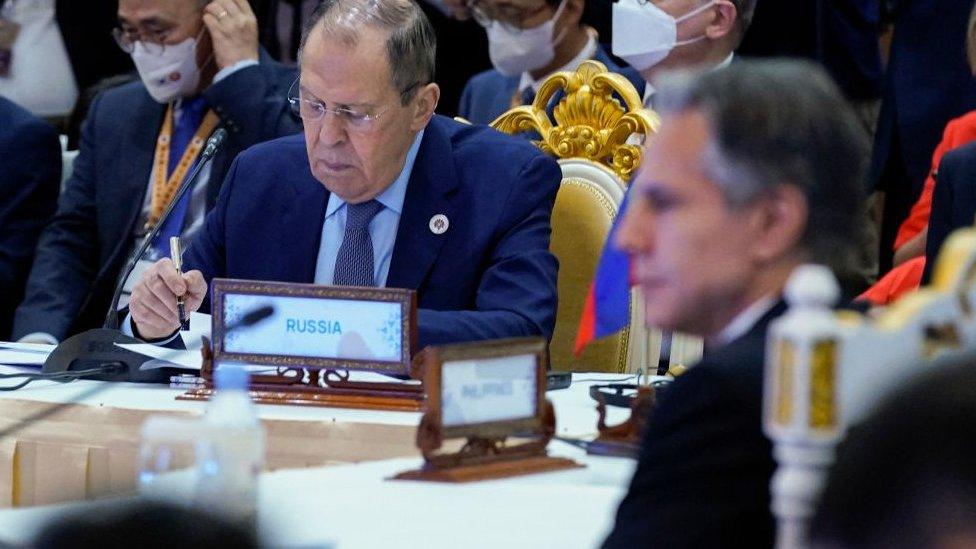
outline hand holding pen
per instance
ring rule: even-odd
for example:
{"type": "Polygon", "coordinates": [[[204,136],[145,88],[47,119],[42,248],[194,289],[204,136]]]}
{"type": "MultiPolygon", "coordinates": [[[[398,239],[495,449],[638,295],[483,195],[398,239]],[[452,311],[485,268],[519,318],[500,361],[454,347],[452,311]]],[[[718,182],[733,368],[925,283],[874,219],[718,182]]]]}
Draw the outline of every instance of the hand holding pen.
{"type": "Polygon", "coordinates": [[[181,253],[174,253],[171,240],[172,258],[161,259],[147,269],[133,289],[129,305],[134,330],[138,337],[149,340],[163,339],[172,335],[179,329],[186,326],[186,315],[199,309],[207,293],[207,285],[200,271],[194,270],[182,273],[181,253]]]}

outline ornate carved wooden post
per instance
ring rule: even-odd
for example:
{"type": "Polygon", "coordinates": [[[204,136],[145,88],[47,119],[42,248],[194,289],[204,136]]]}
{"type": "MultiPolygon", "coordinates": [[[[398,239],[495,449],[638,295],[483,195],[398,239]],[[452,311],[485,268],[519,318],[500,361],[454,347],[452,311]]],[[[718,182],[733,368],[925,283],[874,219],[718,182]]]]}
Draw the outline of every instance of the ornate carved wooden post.
{"type": "Polygon", "coordinates": [[[771,481],[772,509],[777,522],[777,548],[792,549],[806,547],[807,527],[828,469],[834,459],[834,448],[842,433],[840,426],[838,360],[841,341],[841,329],[832,310],[839,296],[838,284],[828,268],[815,265],[805,265],[795,271],[786,288],[786,298],[790,306],[789,311],[771,326],[768,337],[764,399],[764,429],[774,446],[774,454],[778,467],[771,481]]]}

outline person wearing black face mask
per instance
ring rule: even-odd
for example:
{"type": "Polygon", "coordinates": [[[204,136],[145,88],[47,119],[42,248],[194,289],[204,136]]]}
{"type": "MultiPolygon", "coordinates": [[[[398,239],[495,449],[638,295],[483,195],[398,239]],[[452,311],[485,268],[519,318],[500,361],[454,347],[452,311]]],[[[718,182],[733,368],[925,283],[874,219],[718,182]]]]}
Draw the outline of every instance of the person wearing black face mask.
{"type": "Polygon", "coordinates": [[[582,61],[593,59],[605,64],[610,71],[622,73],[642,94],[644,82],[635,70],[619,66],[607,55],[598,42],[597,32],[581,21],[585,0],[476,0],[469,5],[471,14],[486,30],[489,42],[489,53],[494,69],[476,75],[467,84],[461,98],[459,115],[472,122],[486,124],[512,107],[531,103],[543,80],[552,73],[560,71],[574,71],[582,61]]]}
{"type": "Polygon", "coordinates": [[[273,61],[258,47],[257,22],[246,0],[120,0],[118,11],[120,26],[114,33],[119,46],[132,57],[141,80],[105,92],[92,103],[72,176],[66,183],[57,212],[41,238],[24,299],[14,318],[13,339],[55,342],[80,331],[101,325],[123,263],[149,229],[158,223],[174,192],[195,163],[204,142],[217,127],[224,127],[230,136],[211,164],[205,167],[194,188],[177,205],[151,249],[156,256],[166,255],[169,236],[191,237],[202,225],[203,217],[216,200],[220,184],[235,154],[255,143],[301,130],[299,118],[292,114],[285,95],[297,72],[273,61]]]}

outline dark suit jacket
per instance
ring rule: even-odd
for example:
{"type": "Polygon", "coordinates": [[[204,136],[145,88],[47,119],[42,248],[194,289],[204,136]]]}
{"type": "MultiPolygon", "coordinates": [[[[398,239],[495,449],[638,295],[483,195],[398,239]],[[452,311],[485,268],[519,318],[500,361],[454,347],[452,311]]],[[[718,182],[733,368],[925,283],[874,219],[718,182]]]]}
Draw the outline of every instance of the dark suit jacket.
{"type": "Polygon", "coordinates": [[[883,70],[878,39],[880,32],[880,11],[879,0],[792,0],[788,2],[762,1],[757,3],[752,21],[736,52],[737,57],[806,57],[820,62],[851,101],[862,101],[877,99],[880,95],[883,78],[883,70]]]}
{"type": "Polygon", "coordinates": [[[61,153],[57,133],[51,126],[5,98],[0,97],[0,289],[0,341],[9,339],[14,310],[21,299],[37,241],[44,226],[56,209],[61,173],[61,153]]]}
{"type": "Polygon", "coordinates": [[[886,204],[896,194],[900,205],[899,212],[892,212],[895,230],[919,195],[930,166],[931,156],[947,123],[952,119],[976,108],[976,84],[966,60],[966,39],[968,15],[973,5],[973,0],[893,0],[895,25],[892,37],[882,105],[875,138],[870,174],[871,185],[879,185],[890,160],[901,158],[909,189],[890,189],[886,204]]]}
{"type": "MultiPolygon", "coordinates": [[[[139,81],[104,92],[94,101],[83,130],[80,151],[59,203],[57,214],[42,235],[35,263],[30,276],[25,300],[16,313],[14,331],[15,339],[33,332],[47,332],[60,339],[79,331],[101,325],[122,266],[134,243],[133,233],[147,190],[156,142],[166,108],[152,99],[139,81]]],[[[236,71],[202,93],[221,119],[221,126],[227,129],[229,137],[213,161],[208,192],[210,205],[214,203],[222,180],[236,153],[258,142],[300,131],[300,122],[291,112],[285,96],[296,75],[295,71],[273,61],[262,53],[261,64],[236,71]]]]}
{"type": "Polygon", "coordinates": [[[976,209],[976,141],[948,152],[944,156],[938,169],[936,183],[933,190],[932,206],[930,215],[926,245],[926,264],[922,282],[928,284],[941,247],[952,231],[960,228],[973,226],[976,209]]]}
{"type": "MultiPolygon", "coordinates": [[[[521,75],[505,76],[493,68],[472,77],[463,90],[460,102],[459,116],[475,124],[487,124],[511,108],[511,102],[520,82],[521,75]]],[[[629,67],[620,67],[610,58],[599,43],[593,59],[606,65],[610,71],[619,73],[627,78],[637,90],[639,96],[643,96],[645,82],[637,71],[629,67]]]]}
{"type": "MultiPolygon", "coordinates": [[[[551,336],[555,318],[557,261],[549,252],[550,216],[561,175],[557,164],[530,144],[486,128],[461,124],[436,115],[426,128],[408,184],[386,286],[416,290],[418,299],[419,345],[531,335],[551,336]],[[429,220],[438,213],[449,217],[449,229],[439,236],[429,230],[429,220]]],[[[200,269],[208,282],[215,277],[313,283],[329,192],[310,172],[303,136],[292,136],[256,146],[240,155],[230,170],[217,204],[187,254],[185,267],[200,269]]]]}
{"type": "Polygon", "coordinates": [[[101,79],[134,70],[130,56],[121,50],[115,42],[111,34],[113,28],[117,26],[117,0],[56,0],[56,18],[78,87],[81,92],[101,79]]]}
{"type": "Polygon", "coordinates": [[[766,334],[770,321],[787,310],[785,303],[780,302],[764,315],[749,332],[726,346],[706,354],[701,362],[677,379],[666,391],[653,411],[644,436],[637,469],[627,494],[619,507],[614,528],[605,543],[606,548],[663,547],[730,547],[759,548],[772,546],[774,527],[770,509],[770,480],[774,467],[769,440],[762,433],[762,400],[766,334]]]}

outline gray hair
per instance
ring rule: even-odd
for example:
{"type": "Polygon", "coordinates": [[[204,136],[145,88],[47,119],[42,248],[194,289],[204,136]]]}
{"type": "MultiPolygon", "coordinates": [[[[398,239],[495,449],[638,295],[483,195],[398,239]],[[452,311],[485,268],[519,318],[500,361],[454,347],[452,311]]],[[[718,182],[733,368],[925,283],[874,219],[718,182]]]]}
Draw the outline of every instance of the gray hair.
{"type": "Polygon", "coordinates": [[[310,34],[321,23],[322,32],[350,47],[358,43],[362,28],[369,26],[389,31],[386,47],[393,86],[399,91],[404,105],[412,98],[417,87],[434,81],[435,72],[436,38],[430,22],[417,4],[412,0],[324,0],[306,23],[301,41],[301,49],[303,50],[310,34]]]}
{"type": "Polygon", "coordinates": [[[726,68],[702,73],[672,72],[655,81],[655,104],[663,114],[697,110],[708,118],[711,136],[700,161],[707,177],[721,187],[726,200],[732,207],[740,207],[782,185],[792,185],[801,190],[807,200],[808,218],[801,244],[812,260],[829,265],[840,274],[849,274],[852,262],[865,237],[864,201],[866,194],[863,179],[867,156],[867,138],[852,109],[846,102],[836,86],[819,66],[807,61],[765,60],[761,61],[738,61],[726,68]]]}

